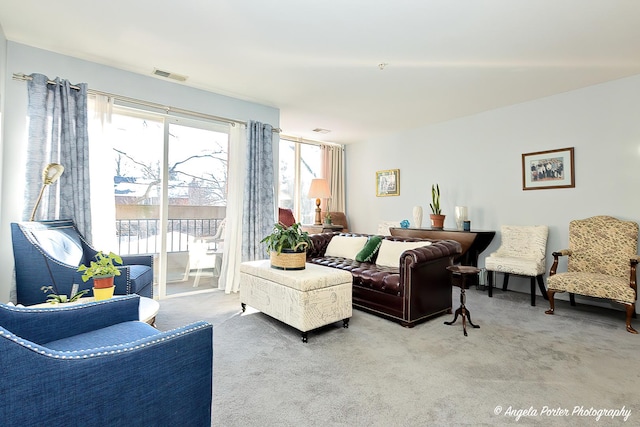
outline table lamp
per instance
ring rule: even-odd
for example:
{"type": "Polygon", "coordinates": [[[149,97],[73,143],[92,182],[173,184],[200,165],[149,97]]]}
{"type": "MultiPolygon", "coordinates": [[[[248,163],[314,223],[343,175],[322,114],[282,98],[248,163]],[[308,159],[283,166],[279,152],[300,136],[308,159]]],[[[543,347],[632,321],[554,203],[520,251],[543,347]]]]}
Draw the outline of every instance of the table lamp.
{"type": "Polygon", "coordinates": [[[45,188],[50,185],[54,183],[59,179],[62,174],[64,170],[63,166],[57,163],[50,163],[43,169],[42,176],[43,184],[36,202],[31,214],[30,221],[34,221],[35,216],[39,205],[41,201],[45,188]]]}
{"type": "Polygon", "coordinates": [[[331,194],[328,182],[326,179],[322,178],[320,179],[312,179],[308,195],[309,198],[316,198],[315,222],[314,225],[322,225],[321,214],[321,210],[320,206],[322,198],[330,198],[331,194]]]}

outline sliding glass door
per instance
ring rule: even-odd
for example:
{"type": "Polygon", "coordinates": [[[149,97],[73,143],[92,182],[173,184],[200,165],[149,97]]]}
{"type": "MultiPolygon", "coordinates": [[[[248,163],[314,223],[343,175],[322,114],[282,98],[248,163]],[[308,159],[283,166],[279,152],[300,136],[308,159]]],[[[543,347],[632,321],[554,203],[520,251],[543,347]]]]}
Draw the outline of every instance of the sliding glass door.
{"type": "Polygon", "coordinates": [[[116,133],[112,138],[115,159],[114,166],[114,180],[118,250],[120,254],[153,254],[155,258],[156,293],[161,297],[187,292],[216,289],[222,257],[223,242],[221,228],[226,214],[229,126],[200,120],[172,117],[119,107],[113,110],[112,123],[116,133]]]}

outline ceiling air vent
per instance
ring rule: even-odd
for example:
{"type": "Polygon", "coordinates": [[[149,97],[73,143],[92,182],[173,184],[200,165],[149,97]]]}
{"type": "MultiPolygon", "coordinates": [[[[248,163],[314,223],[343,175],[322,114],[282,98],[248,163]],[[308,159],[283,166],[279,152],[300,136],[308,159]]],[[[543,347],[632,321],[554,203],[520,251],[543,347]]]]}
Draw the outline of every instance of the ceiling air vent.
{"type": "Polygon", "coordinates": [[[187,77],[182,75],[162,70],[156,69],[154,69],[153,74],[158,76],[167,78],[172,79],[178,81],[186,81],[187,77]]]}

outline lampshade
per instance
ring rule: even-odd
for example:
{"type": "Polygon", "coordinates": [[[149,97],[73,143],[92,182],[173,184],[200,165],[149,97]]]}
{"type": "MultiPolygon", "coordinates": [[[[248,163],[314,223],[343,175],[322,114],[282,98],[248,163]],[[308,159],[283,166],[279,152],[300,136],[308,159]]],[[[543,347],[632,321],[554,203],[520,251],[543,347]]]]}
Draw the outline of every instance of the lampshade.
{"type": "Polygon", "coordinates": [[[316,198],[320,199],[325,198],[330,198],[331,194],[328,182],[326,179],[323,178],[319,179],[313,179],[311,183],[308,195],[309,198],[316,198]]]}
{"type": "Polygon", "coordinates": [[[42,176],[44,185],[49,185],[55,183],[60,177],[64,171],[64,167],[57,163],[49,163],[43,170],[42,176]]]}
{"type": "Polygon", "coordinates": [[[326,179],[312,179],[308,195],[309,198],[316,198],[315,222],[313,223],[316,225],[321,225],[321,214],[320,203],[322,198],[330,198],[331,194],[328,182],[326,179]]]}

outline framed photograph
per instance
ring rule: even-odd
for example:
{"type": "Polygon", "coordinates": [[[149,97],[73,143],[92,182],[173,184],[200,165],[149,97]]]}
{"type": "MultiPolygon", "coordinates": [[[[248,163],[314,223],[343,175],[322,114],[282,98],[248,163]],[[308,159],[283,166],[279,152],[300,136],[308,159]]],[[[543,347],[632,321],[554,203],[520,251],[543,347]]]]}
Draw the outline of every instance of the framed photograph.
{"type": "Polygon", "coordinates": [[[549,189],[562,188],[575,188],[574,161],[574,147],[560,149],[522,154],[522,174],[523,190],[549,189]]]}
{"type": "Polygon", "coordinates": [[[376,196],[380,197],[383,196],[398,196],[400,193],[400,184],[399,169],[389,169],[391,170],[376,171],[376,196]]]}

